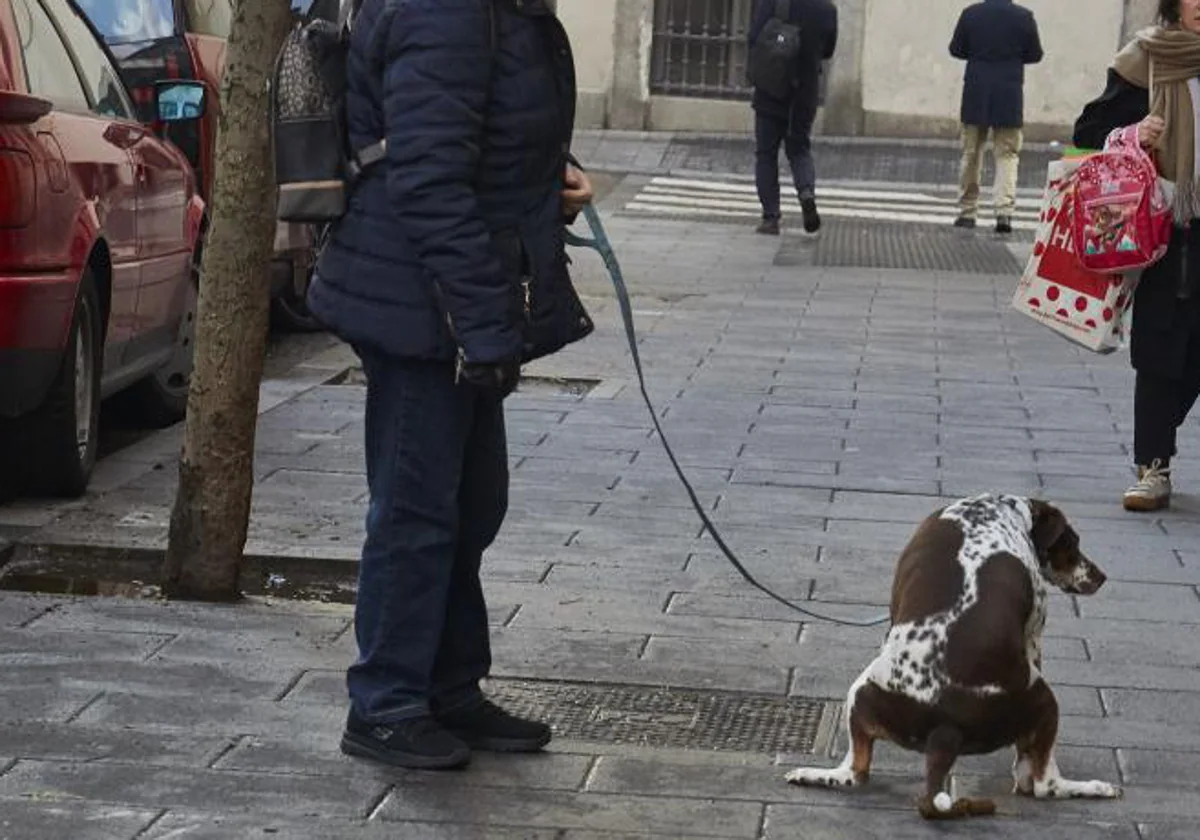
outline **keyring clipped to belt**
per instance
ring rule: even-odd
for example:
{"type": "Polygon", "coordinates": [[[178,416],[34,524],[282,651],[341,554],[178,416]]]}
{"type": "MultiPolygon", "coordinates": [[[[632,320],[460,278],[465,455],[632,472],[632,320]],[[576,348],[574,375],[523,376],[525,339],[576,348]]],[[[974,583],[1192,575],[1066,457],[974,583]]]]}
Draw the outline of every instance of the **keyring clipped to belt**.
{"type": "Polygon", "coordinates": [[[811,618],[845,626],[872,627],[887,623],[890,619],[890,613],[868,620],[842,619],[814,612],[779,595],[758,581],[745,567],[726,543],[709,517],[677,459],[664,433],[655,408],[648,393],[638,349],[631,303],[622,271],[597,211],[591,204],[584,206],[583,213],[593,234],[593,239],[587,239],[567,231],[564,238],[569,245],[593,249],[600,255],[609,273],[620,309],[627,341],[637,375],[640,391],[662,445],[694,508],[704,526],[724,556],[747,582],[774,600],[795,611],[811,618]]]}

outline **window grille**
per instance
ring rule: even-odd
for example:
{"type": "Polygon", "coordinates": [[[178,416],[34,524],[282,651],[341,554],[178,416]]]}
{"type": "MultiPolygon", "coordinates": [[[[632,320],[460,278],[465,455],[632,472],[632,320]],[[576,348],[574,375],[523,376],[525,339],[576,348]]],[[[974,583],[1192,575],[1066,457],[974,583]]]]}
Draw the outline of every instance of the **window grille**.
{"type": "Polygon", "coordinates": [[[656,94],[719,99],[748,99],[752,91],[746,78],[747,36],[753,4],[752,0],[655,0],[651,69],[651,92],[656,94]]]}

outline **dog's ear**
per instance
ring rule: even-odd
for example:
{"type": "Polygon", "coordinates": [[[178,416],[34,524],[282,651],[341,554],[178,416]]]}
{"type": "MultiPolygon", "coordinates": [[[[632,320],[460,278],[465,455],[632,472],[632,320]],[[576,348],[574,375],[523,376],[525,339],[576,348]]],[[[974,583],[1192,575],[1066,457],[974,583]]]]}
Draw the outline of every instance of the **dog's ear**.
{"type": "Polygon", "coordinates": [[[1048,550],[1063,536],[1068,527],[1068,523],[1064,514],[1056,507],[1040,500],[1030,499],[1030,506],[1033,522],[1031,533],[1031,538],[1035,548],[1040,552],[1048,550]]]}

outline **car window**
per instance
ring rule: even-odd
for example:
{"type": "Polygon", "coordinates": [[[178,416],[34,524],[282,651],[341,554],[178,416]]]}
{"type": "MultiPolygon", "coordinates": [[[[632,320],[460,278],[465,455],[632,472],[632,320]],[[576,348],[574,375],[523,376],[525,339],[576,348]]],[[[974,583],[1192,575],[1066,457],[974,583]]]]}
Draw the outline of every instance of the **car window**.
{"type": "Polygon", "coordinates": [[[173,0],[76,0],[105,41],[110,44],[121,44],[146,41],[167,37],[175,34],[173,0]]]}
{"type": "Polygon", "coordinates": [[[75,56],[90,95],[93,112],[109,118],[133,119],[133,111],[114,67],[104,49],[97,43],[96,36],[86,22],[66,0],[44,0],[64,34],[75,56]]]}
{"type": "Polygon", "coordinates": [[[51,100],[57,109],[87,111],[88,99],[70,56],[51,20],[37,0],[11,0],[26,70],[30,93],[51,100]]]}
{"type": "Polygon", "coordinates": [[[233,5],[231,0],[184,0],[188,31],[196,34],[227,39],[230,33],[233,13],[233,5]]]}

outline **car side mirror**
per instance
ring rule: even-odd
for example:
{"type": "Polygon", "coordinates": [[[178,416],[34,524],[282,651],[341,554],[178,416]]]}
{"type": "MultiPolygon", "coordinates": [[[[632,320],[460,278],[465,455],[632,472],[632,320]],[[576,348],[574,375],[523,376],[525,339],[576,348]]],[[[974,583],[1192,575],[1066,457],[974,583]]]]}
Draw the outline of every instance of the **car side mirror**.
{"type": "Polygon", "coordinates": [[[205,83],[197,81],[172,81],[157,81],[155,88],[156,111],[159,121],[170,123],[199,119],[204,115],[207,98],[205,83]]]}

